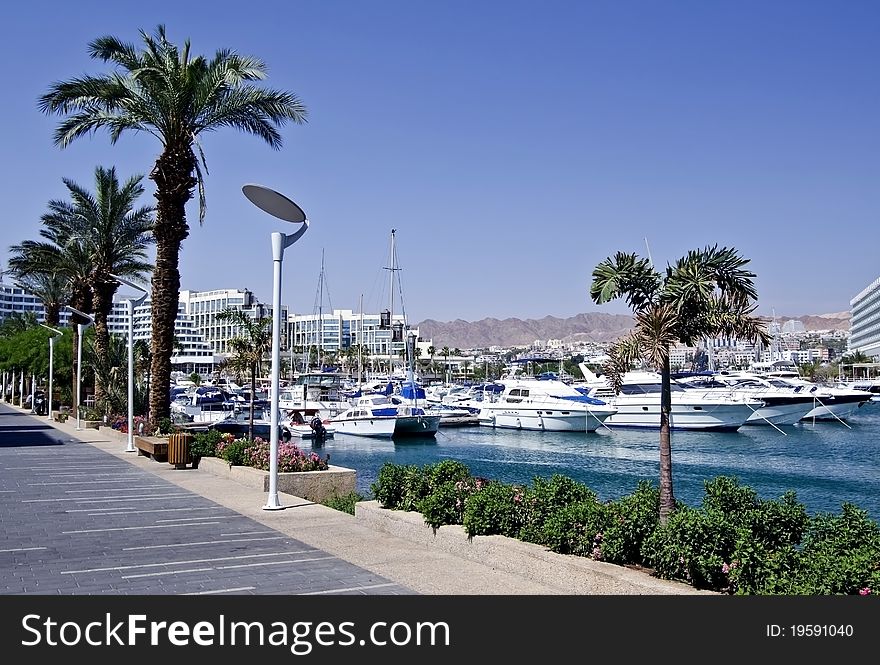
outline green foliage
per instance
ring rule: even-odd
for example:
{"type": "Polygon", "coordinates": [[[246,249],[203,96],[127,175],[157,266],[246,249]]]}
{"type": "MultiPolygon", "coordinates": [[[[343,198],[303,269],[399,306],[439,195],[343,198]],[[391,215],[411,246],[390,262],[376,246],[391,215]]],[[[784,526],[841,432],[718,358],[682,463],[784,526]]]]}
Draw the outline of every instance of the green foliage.
{"type": "Polygon", "coordinates": [[[698,588],[719,590],[728,587],[727,575],[724,571],[724,565],[731,561],[738,537],[737,528],[727,521],[719,510],[704,511],[688,507],[680,507],[669,516],[665,524],[661,524],[645,541],[642,554],[646,564],[654,569],[657,575],[664,578],[685,581],[698,588]]]}
{"type": "Polygon", "coordinates": [[[363,496],[356,492],[351,492],[344,495],[334,495],[325,500],[322,504],[334,509],[353,515],[355,514],[355,504],[364,500],[363,496]]]}
{"type": "Polygon", "coordinates": [[[520,538],[525,541],[543,544],[547,544],[544,526],[547,519],[563,508],[572,504],[596,500],[596,494],[584,484],[559,474],[555,474],[548,479],[540,477],[535,477],[523,503],[523,522],[520,538]]]}
{"type": "Polygon", "coordinates": [[[387,461],[380,469],[376,480],[371,486],[371,492],[382,507],[386,508],[409,511],[417,510],[417,506],[426,494],[426,482],[421,468],[415,465],[396,465],[387,461]]]}
{"type": "Polygon", "coordinates": [[[804,538],[795,583],[789,592],[795,594],[856,594],[867,588],[876,594],[880,589],[880,526],[868,517],[866,511],[846,502],[840,515],[819,514],[811,520],[804,538]]]}
{"type": "Polygon", "coordinates": [[[207,430],[209,431],[195,433],[193,440],[190,446],[190,453],[193,458],[210,457],[216,456],[217,444],[222,440],[222,436],[220,432],[215,430],[207,430]]]}
{"type": "Polygon", "coordinates": [[[418,503],[418,510],[423,514],[426,523],[435,529],[442,525],[455,524],[462,524],[464,520],[464,511],[469,498],[483,487],[487,481],[481,478],[467,477],[459,480],[448,480],[437,486],[418,503]]]}
{"type": "Polygon", "coordinates": [[[221,458],[231,465],[236,466],[241,466],[246,464],[246,449],[250,442],[245,439],[237,439],[224,446],[220,454],[221,458]]]}
{"type": "Polygon", "coordinates": [[[517,538],[522,527],[524,515],[522,504],[525,493],[524,488],[509,485],[496,481],[489,481],[469,497],[465,504],[462,523],[469,538],[478,535],[502,535],[517,538]]]}
{"type": "Polygon", "coordinates": [[[659,488],[647,481],[641,481],[633,494],[621,498],[606,505],[606,521],[601,544],[601,559],[613,563],[621,564],[632,563],[643,564],[641,552],[644,542],[655,530],[659,523],[659,488]]]}
{"type": "Polygon", "coordinates": [[[536,477],[529,488],[468,476],[464,465],[447,461],[422,467],[385,464],[372,488],[376,499],[386,508],[421,511],[428,525],[462,524],[469,538],[479,535],[502,535],[543,545],[556,552],[589,557],[621,565],[636,564],[652,569],[655,576],[687,582],[698,588],[738,594],[864,594],[876,594],[880,588],[880,526],[858,507],[845,503],[841,515],[821,514],[811,519],[793,491],[776,500],[761,500],[752,488],[741,485],[736,478],[720,476],[706,482],[704,498],[698,508],[677,504],[665,523],[660,523],[660,489],[643,480],[632,494],[604,503],[585,485],[559,474],[547,479],[536,477]]]}
{"type": "Polygon", "coordinates": [[[563,554],[572,554],[582,556],[591,556],[596,559],[601,559],[601,544],[604,528],[607,520],[606,506],[592,498],[563,507],[549,515],[543,527],[544,543],[553,551],[563,554]]]}
{"type": "Polygon", "coordinates": [[[158,418],[155,424],[154,436],[164,436],[169,435],[177,431],[177,429],[171,418],[166,417],[158,418]]]}

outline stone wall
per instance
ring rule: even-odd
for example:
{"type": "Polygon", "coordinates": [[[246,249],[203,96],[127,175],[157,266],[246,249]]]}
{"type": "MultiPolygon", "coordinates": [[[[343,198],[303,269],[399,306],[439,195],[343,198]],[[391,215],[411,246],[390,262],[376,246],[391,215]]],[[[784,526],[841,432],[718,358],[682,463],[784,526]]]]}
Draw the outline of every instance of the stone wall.
{"type": "MultiPolygon", "coordinates": [[[[321,503],[335,495],[341,496],[354,492],[356,487],[356,472],[352,469],[331,465],[329,469],[321,471],[291,472],[278,472],[277,477],[277,491],[307,499],[316,503],[321,503]]],[[[209,472],[267,492],[269,488],[269,472],[246,466],[231,466],[222,459],[211,457],[203,457],[200,461],[198,468],[209,472]]]]}

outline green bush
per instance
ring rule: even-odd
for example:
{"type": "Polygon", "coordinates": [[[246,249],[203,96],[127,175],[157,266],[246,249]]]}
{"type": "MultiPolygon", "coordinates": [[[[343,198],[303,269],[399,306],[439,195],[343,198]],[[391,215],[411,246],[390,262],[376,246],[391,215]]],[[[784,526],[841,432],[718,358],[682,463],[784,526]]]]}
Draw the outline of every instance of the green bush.
{"type": "Polygon", "coordinates": [[[608,562],[620,564],[643,564],[642,551],[643,544],[659,525],[659,488],[647,481],[641,481],[632,494],[606,504],[606,521],[601,544],[601,559],[608,562]]]}
{"type": "Polygon", "coordinates": [[[415,465],[397,465],[386,461],[379,470],[376,481],[371,484],[371,492],[380,505],[385,508],[408,511],[417,510],[418,503],[424,498],[426,485],[422,469],[415,465]]]}
{"type": "Polygon", "coordinates": [[[518,538],[524,518],[522,503],[525,492],[523,488],[509,485],[496,481],[489,481],[479,489],[469,496],[465,504],[462,523],[469,538],[478,535],[503,535],[518,538]]]}
{"type": "Polygon", "coordinates": [[[819,514],[811,520],[804,538],[799,559],[799,564],[789,594],[827,595],[868,593],[875,594],[880,590],[880,525],[869,518],[867,512],[852,504],[844,503],[840,515],[819,514]]]}
{"type": "Polygon", "coordinates": [[[217,444],[221,441],[222,437],[221,432],[214,430],[205,431],[194,434],[193,440],[190,445],[190,452],[193,458],[212,457],[216,456],[217,444]]]}
{"type": "Polygon", "coordinates": [[[466,477],[457,481],[447,480],[437,487],[419,502],[418,509],[423,515],[426,523],[436,530],[440,526],[452,524],[462,524],[464,520],[464,512],[468,499],[488,482],[481,478],[466,477]]]}
{"type": "Polygon", "coordinates": [[[355,514],[355,504],[364,500],[363,496],[356,492],[351,492],[344,495],[333,495],[323,502],[322,504],[334,509],[353,515],[355,514]]]}
{"type": "Polygon", "coordinates": [[[645,541],[642,552],[645,564],[654,569],[656,574],[662,578],[686,581],[697,588],[717,590],[724,590],[729,586],[728,576],[724,568],[732,560],[739,534],[737,527],[727,520],[721,510],[702,510],[681,506],[671,514],[665,524],[660,525],[645,541]]]}
{"type": "Polygon", "coordinates": [[[554,474],[548,479],[540,477],[535,477],[523,500],[523,525],[519,536],[522,540],[539,544],[547,544],[544,526],[548,518],[564,508],[573,504],[597,500],[596,494],[584,484],[559,474],[554,474]]]}
{"type": "Polygon", "coordinates": [[[570,554],[601,559],[601,546],[606,519],[606,507],[593,497],[561,508],[549,515],[543,527],[544,543],[553,551],[562,554],[570,554]]]}
{"type": "Polygon", "coordinates": [[[431,494],[435,490],[447,483],[454,483],[459,481],[463,481],[471,477],[469,469],[464,463],[454,460],[443,460],[432,464],[428,464],[422,467],[422,471],[426,485],[422,488],[426,496],[431,494]]]}
{"type": "Polygon", "coordinates": [[[220,454],[221,458],[231,465],[236,466],[241,466],[245,465],[246,459],[246,455],[245,451],[250,442],[244,439],[238,439],[229,443],[225,446],[220,454]]]}

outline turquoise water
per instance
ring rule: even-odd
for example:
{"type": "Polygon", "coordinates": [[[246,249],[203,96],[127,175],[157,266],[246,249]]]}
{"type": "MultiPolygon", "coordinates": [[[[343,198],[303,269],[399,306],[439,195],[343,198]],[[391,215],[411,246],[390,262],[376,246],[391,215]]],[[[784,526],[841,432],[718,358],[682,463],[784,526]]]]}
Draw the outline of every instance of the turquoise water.
{"type": "MultiPolygon", "coordinates": [[[[794,490],[809,512],[839,512],[843,502],[854,503],[880,522],[880,403],[866,403],[845,425],[837,421],[806,423],[781,428],[785,435],[768,426],[748,426],[734,433],[673,432],[673,485],[676,498],[691,505],[698,505],[703,498],[703,482],[720,475],[735,476],[744,484],[753,487],[763,499],[779,498],[786,490],[794,490]]],[[[600,429],[593,433],[552,433],[500,430],[478,427],[442,428],[434,439],[395,442],[337,435],[314,450],[330,457],[331,463],[357,470],[357,491],[370,498],[370,486],[384,462],[421,465],[451,458],[467,464],[472,474],[511,483],[530,483],[535,476],[566,475],[587,484],[602,500],[615,499],[632,492],[640,480],[659,481],[658,431],[600,429]]]]}

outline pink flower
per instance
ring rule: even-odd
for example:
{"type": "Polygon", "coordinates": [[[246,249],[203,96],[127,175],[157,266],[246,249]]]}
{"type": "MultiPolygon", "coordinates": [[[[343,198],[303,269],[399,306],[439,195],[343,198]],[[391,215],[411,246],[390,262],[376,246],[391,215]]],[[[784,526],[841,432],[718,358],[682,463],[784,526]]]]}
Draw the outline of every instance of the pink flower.
{"type": "Polygon", "coordinates": [[[871,589],[867,587],[866,587],[859,590],[859,594],[863,596],[865,596],[871,594],[871,589]]]}
{"type": "Polygon", "coordinates": [[[731,568],[727,563],[723,563],[721,567],[722,572],[725,574],[729,573],[729,572],[731,568]]]}

